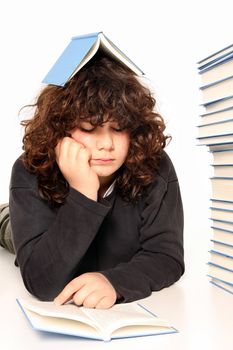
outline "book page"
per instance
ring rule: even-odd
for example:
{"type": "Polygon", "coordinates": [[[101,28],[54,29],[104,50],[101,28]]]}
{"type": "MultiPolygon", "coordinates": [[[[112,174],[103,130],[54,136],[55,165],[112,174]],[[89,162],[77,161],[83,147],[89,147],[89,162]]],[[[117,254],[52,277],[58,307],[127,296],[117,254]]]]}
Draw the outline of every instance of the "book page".
{"type": "Polygon", "coordinates": [[[86,323],[94,327],[97,327],[96,322],[90,318],[82,311],[83,307],[79,307],[72,303],[68,303],[60,306],[56,306],[53,302],[43,302],[31,296],[27,296],[29,297],[23,299],[19,298],[18,301],[22,307],[33,312],[38,314],[42,316],[46,316],[53,317],[68,319],[82,322],[86,323]]]}
{"type": "Polygon", "coordinates": [[[136,336],[177,332],[168,323],[168,322],[157,317],[138,303],[118,304],[109,309],[96,309],[79,307],[72,303],[68,303],[61,306],[57,306],[52,302],[46,302],[38,300],[32,296],[28,296],[27,298],[17,299],[20,306],[32,325],[35,329],[59,333],[68,334],[96,339],[101,339],[108,341],[112,338],[129,337],[136,336]]]}
{"type": "Polygon", "coordinates": [[[106,310],[94,309],[90,309],[84,308],[83,311],[86,314],[99,325],[100,329],[104,332],[111,334],[115,330],[127,326],[136,326],[134,325],[143,326],[154,326],[170,328],[170,326],[167,321],[159,318],[152,314],[136,303],[130,303],[126,304],[119,304],[115,305],[111,308],[106,310]]]}
{"type": "Polygon", "coordinates": [[[59,317],[43,316],[37,313],[25,308],[24,312],[34,329],[43,331],[63,334],[95,339],[103,339],[101,332],[93,326],[91,326],[86,323],[75,320],[59,317]]]}
{"type": "Polygon", "coordinates": [[[99,34],[100,42],[100,48],[104,51],[105,51],[111,56],[115,59],[119,60],[119,62],[123,63],[139,76],[143,74],[143,73],[140,68],[119,49],[115,44],[111,41],[102,33],[99,34]]]}

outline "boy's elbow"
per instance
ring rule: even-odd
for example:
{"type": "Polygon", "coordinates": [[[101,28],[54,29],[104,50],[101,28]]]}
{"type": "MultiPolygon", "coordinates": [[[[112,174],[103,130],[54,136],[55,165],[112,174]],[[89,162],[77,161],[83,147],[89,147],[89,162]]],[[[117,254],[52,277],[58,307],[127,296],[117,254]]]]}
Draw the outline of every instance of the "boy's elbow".
{"type": "Polygon", "coordinates": [[[36,278],[28,273],[24,271],[24,273],[22,273],[22,276],[25,287],[28,291],[31,294],[37,298],[42,301],[52,301],[60,292],[62,288],[63,287],[56,286],[44,278],[36,278]]]}
{"type": "Polygon", "coordinates": [[[174,279],[173,283],[177,282],[182,276],[184,274],[185,270],[185,266],[184,261],[180,262],[177,262],[174,266],[174,270],[173,268],[172,274],[174,279]]]}

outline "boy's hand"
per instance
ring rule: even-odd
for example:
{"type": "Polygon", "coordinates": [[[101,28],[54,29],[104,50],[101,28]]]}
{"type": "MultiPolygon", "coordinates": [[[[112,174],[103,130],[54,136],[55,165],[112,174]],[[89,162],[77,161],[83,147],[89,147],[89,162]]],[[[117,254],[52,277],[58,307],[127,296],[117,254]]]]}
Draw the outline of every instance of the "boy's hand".
{"type": "Polygon", "coordinates": [[[92,272],[83,274],[69,282],[59,295],[54,299],[55,305],[60,305],[72,299],[74,303],[78,305],[90,308],[98,308],[105,309],[109,308],[114,305],[117,299],[117,293],[112,285],[105,276],[100,273],[96,272],[92,272]]]}
{"type": "Polygon", "coordinates": [[[90,166],[89,162],[91,157],[90,151],[80,143],[76,141],[69,137],[65,137],[60,141],[59,141],[55,149],[57,163],[64,177],[68,181],[69,185],[89,198],[96,201],[97,199],[97,194],[100,186],[98,176],[90,166]]]}

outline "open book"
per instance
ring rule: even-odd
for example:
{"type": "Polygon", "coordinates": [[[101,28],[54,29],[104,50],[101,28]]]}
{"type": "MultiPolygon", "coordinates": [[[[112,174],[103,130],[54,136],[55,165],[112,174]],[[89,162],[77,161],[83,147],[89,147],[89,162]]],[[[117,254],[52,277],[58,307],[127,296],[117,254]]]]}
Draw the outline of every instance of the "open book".
{"type": "Polygon", "coordinates": [[[29,297],[16,299],[18,303],[34,329],[44,331],[70,335],[100,340],[108,341],[115,338],[133,337],[151,335],[156,335],[170,333],[175,333],[178,331],[170,326],[167,321],[159,318],[149,311],[144,307],[136,302],[124,304],[115,304],[112,308],[103,310],[79,307],[72,303],[69,303],[61,306],[57,306],[52,302],[42,302],[31,296],[27,296],[29,297]]]}
{"type": "Polygon", "coordinates": [[[114,59],[119,61],[130,69],[139,76],[144,74],[139,67],[134,64],[126,55],[103,34],[103,32],[94,33],[80,36],[73,37],[70,42],[61,55],[55,63],[42,82],[47,84],[51,84],[55,85],[62,86],[76,74],[99,50],[110,56],[114,59]]]}

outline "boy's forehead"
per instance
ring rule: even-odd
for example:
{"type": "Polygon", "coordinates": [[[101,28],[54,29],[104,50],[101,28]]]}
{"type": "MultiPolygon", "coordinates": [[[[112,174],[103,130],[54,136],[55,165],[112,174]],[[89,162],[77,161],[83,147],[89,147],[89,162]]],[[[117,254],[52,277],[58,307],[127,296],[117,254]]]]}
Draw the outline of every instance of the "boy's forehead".
{"type": "Polygon", "coordinates": [[[100,115],[84,116],[80,118],[83,121],[90,122],[92,124],[103,124],[109,122],[118,122],[119,117],[115,116],[115,117],[110,115],[104,114],[105,115],[100,115]]]}

